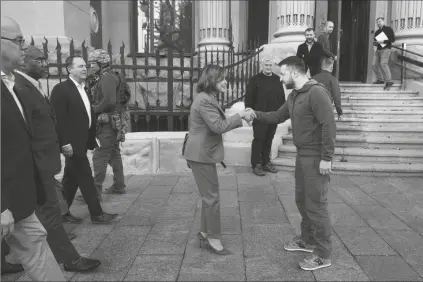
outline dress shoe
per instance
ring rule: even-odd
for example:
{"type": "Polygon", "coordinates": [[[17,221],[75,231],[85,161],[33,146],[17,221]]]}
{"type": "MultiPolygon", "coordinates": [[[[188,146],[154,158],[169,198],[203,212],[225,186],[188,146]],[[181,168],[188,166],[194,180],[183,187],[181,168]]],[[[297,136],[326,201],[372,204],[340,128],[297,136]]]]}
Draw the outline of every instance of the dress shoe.
{"type": "Polygon", "coordinates": [[[119,189],[113,188],[115,187],[111,187],[107,189],[102,193],[107,194],[114,194],[119,195],[126,194],[126,190],[123,188],[119,189]]]}
{"type": "Polygon", "coordinates": [[[384,84],[384,81],[382,80],[378,80],[374,82],[372,83],[374,84],[384,84]]]}
{"type": "Polygon", "coordinates": [[[91,222],[94,224],[107,224],[109,223],[119,215],[115,213],[114,214],[110,214],[105,212],[102,212],[104,213],[98,216],[91,216],[91,222]]]}
{"type": "Polygon", "coordinates": [[[73,262],[64,264],[64,270],[70,272],[84,272],[92,270],[98,267],[101,263],[99,260],[92,259],[81,257],[79,259],[73,262]]]}
{"type": "Polygon", "coordinates": [[[256,165],[253,169],[253,173],[257,175],[258,176],[265,176],[266,174],[264,171],[263,173],[262,166],[260,164],[256,165]]]}
{"type": "Polygon", "coordinates": [[[3,260],[1,263],[1,274],[9,274],[18,273],[24,271],[24,269],[22,265],[20,264],[13,264],[3,260]]]}
{"type": "Polygon", "coordinates": [[[77,235],[75,233],[69,232],[68,235],[69,240],[71,241],[75,239],[76,239],[77,235]]]}
{"type": "Polygon", "coordinates": [[[82,222],[84,220],[79,218],[78,218],[69,213],[62,216],[62,218],[63,222],[68,223],[78,224],[82,222]]]}
{"type": "Polygon", "coordinates": [[[389,90],[394,83],[392,82],[387,82],[384,88],[384,90],[389,90]]]}
{"type": "Polygon", "coordinates": [[[263,171],[267,171],[272,173],[276,173],[279,171],[272,165],[274,164],[269,163],[267,164],[262,167],[263,171]]]}

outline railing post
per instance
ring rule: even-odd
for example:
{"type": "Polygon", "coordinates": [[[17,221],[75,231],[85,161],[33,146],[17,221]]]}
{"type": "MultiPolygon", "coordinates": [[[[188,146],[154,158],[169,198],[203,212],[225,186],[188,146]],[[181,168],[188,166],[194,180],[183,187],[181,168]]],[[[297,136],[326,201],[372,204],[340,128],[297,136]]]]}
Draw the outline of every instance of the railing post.
{"type": "MultiPolygon", "coordinates": [[[[406,63],[404,59],[403,59],[401,65],[402,63],[401,70],[401,86],[404,91],[406,87],[405,78],[406,80],[406,63]]],[[[402,58],[404,58],[405,57],[406,43],[402,43],[402,48],[401,52],[402,58]]]]}

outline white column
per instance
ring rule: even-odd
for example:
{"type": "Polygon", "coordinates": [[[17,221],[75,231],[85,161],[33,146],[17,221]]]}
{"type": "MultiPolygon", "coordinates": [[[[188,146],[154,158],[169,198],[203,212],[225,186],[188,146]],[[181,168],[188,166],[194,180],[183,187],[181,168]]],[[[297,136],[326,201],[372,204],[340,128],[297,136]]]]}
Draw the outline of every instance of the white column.
{"type": "Polygon", "coordinates": [[[201,48],[207,47],[207,49],[226,48],[229,46],[229,1],[223,1],[216,0],[212,1],[199,1],[195,3],[198,3],[199,37],[198,47],[201,48]]]}
{"type": "Polygon", "coordinates": [[[302,42],[306,39],[304,37],[304,32],[306,28],[313,27],[314,22],[315,8],[315,0],[293,1],[280,0],[276,2],[277,12],[277,30],[274,34],[275,39],[271,43],[285,43],[302,42]]]}
{"type": "Polygon", "coordinates": [[[406,43],[412,45],[423,45],[423,1],[408,0],[404,0],[398,1],[392,1],[391,26],[395,33],[397,44],[406,43]]]}

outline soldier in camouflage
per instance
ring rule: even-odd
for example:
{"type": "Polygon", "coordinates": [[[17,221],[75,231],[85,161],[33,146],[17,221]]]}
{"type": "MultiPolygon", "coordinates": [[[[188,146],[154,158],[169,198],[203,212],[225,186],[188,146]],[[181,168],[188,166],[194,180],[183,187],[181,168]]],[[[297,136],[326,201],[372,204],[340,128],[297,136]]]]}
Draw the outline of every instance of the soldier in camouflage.
{"type": "Polygon", "coordinates": [[[94,150],[93,157],[93,165],[95,185],[100,199],[101,199],[102,187],[106,175],[107,165],[109,164],[113,167],[114,180],[113,185],[103,193],[107,194],[122,194],[126,193],[125,188],[123,168],[122,160],[119,146],[120,142],[116,128],[114,120],[114,115],[118,106],[119,100],[118,94],[121,82],[118,76],[111,70],[111,59],[109,55],[105,50],[98,49],[89,54],[88,60],[91,74],[98,77],[96,82],[91,89],[93,100],[93,107],[97,117],[97,138],[100,146],[94,150]]]}

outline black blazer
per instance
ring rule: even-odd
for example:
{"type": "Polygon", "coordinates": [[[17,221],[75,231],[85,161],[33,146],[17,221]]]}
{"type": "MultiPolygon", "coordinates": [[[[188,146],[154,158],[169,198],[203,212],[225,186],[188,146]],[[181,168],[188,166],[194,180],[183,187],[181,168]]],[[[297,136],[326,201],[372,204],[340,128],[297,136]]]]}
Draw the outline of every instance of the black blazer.
{"type": "Polygon", "coordinates": [[[1,83],[1,213],[8,208],[12,213],[16,223],[29,216],[35,211],[37,204],[42,205],[45,201],[45,193],[43,187],[39,183],[39,175],[34,163],[31,146],[32,132],[32,125],[28,113],[30,109],[30,105],[26,99],[20,95],[20,91],[18,85],[15,86],[15,93],[20,101],[24,111],[26,122],[23,118],[21,113],[12,95],[2,80],[1,83]]]}
{"type": "Polygon", "coordinates": [[[320,67],[322,57],[325,56],[329,57],[333,57],[332,53],[324,50],[321,44],[315,41],[309,53],[309,51],[306,42],[304,42],[298,46],[297,52],[296,56],[303,59],[306,65],[306,72],[309,68],[310,70],[310,75],[313,76],[320,72],[321,66],[320,67]]]}
{"type": "Polygon", "coordinates": [[[63,145],[71,144],[75,156],[81,157],[86,155],[87,149],[92,150],[98,146],[95,139],[96,131],[96,119],[93,107],[91,105],[91,125],[89,129],[88,126],[89,118],[83,101],[76,86],[71,79],[69,79],[56,85],[55,86],[52,91],[50,100],[55,112],[57,121],[57,131],[59,138],[60,149],[63,145]]]}
{"type": "Polygon", "coordinates": [[[23,76],[15,72],[15,79],[16,83],[21,89],[21,95],[31,103],[30,111],[28,111],[28,115],[31,119],[33,136],[32,143],[33,154],[38,170],[48,177],[59,173],[61,169],[60,148],[56,131],[56,119],[53,108],[48,99],[29,81],[23,76]]]}

